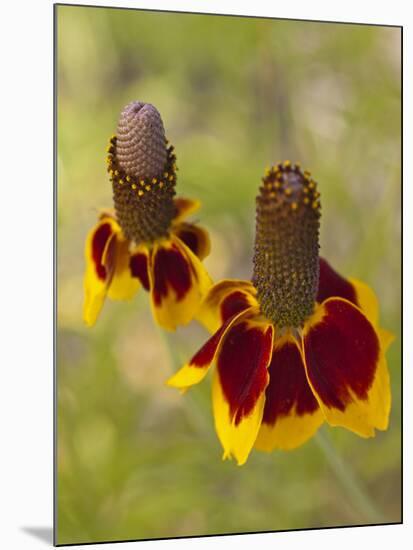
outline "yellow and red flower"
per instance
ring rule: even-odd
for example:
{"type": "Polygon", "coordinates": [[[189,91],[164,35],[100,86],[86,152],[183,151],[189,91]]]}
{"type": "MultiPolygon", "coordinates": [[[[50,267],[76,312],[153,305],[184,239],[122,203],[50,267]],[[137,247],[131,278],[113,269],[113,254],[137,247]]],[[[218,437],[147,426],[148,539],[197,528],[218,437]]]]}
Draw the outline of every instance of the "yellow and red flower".
{"type": "Polygon", "coordinates": [[[318,235],[320,211],[319,194],[308,172],[302,173],[298,166],[286,162],[272,168],[265,177],[257,201],[256,236],[253,281],[224,280],[211,287],[198,316],[213,335],[199,351],[168,381],[169,385],[185,390],[204,379],[212,363],[216,364],[212,386],[213,410],[216,430],[224,450],[224,458],[235,457],[239,465],[244,464],[252,448],[268,451],[275,449],[293,449],[307,441],[325,421],[332,426],[341,426],[363,437],[373,437],[376,430],[387,429],[391,402],[390,384],[385,352],[394,337],[378,325],[378,303],[373,291],[361,281],[342,278],[326,261],[318,256],[318,235]]]}
{"type": "Polygon", "coordinates": [[[133,101],[122,110],[118,126],[118,135],[111,138],[107,156],[108,170],[112,183],[115,210],[101,212],[97,225],[88,234],[85,249],[86,269],[84,281],[85,294],[83,316],[86,324],[92,326],[96,321],[107,296],[114,300],[131,300],[141,286],[150,293],[153,313],[157,322],[166,329],[172,330],[191,321],[212,282],[201,262],[210,252],[210,243],[208,233],[198,225],[183,220],[199,208],[200,202],[180,197],[175,199],[176,169],[176,159],[172,146],[167,147],[162,121],[158,112],[152,105],[133,101]]]}

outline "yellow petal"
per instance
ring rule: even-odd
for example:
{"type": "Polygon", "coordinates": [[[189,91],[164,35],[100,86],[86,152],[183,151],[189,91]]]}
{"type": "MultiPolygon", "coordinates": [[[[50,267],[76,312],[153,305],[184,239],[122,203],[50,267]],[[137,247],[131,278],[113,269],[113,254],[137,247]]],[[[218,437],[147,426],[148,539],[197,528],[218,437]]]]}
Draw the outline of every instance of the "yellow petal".
{"type": "Polygon", "coordinates": [[[224,450],[224,458],[235,457],[239,465],[244,464],[255,442],[262,420],[265,401],[265,391],[269,379],[267,368],[271,358],[273,342],[273,325],[246,320],[247,313],[241,313],[238,321],[233,324],[226,334],[217,356],[217,367],[214,374],[212,390],[213,408],[216,431],[224,450]]]}
{"type": "Polygon", "coordinates": [[[383,352],[386,353],[387,350],[392,343],[395,339],[395,335],[391,332],[387,330],[382,328],[378,328],[377,331],[381,344],[383,352]]]}
{"type": "Polygon", "coordinates": [[[103,208],[99,209],[99,220],[102,220],[106,218],[109,218],[115,221],[116,221],[116,213],[114,208],[103,208]]]}
{"type": "Polygon", "coordinates": [[[230,316],[241,311],[252,307],[256,307],[258,303],[255,297],[256,291],[251,282],[243,280],[231,279],[226,279],[212,286],[205,297],[196,316],[197,320],[212,333],[216,331],[230,316]]]}
{"type": "Polygon", "coordinates": [[[175,207],[177,212],[173,222],[174,225],[179,223],[189,216],[191,214],[195,212],[199,209],[201,205],[200,201],[183,197],[176,197],[174,200],[175,207]]]}
{"type": "Polygon", "coordinates": [[[191,223],[182,222],[174,226],[173,231],[176,236],[187,245],[196,256],[201,260],[205,258],[209,255],[211,247],[209,234],[206,230],[199,226],[191,223]]]}
{"type": "Polygon", "coordinates": [[[375,327],[378,323],[379,311],[379,306],[377,297],[373,290],[365,283],[357,279],[353,278],[349,278],[349,282],[353,285],[356,293],[357,302],[360,308],[375,327]]]}
{"type": "Polygon", "coordinates": [[[351,403],[347,405],[346,410],[342,411],[335,408],[328,409],[322,407],[327,421],[332,426],[339,426],[344,427],[362,437],[368,438],[375,436],[375,429],[384,430],[388,429],[389,416],[391,408],[391,397],[389,373],[386,359],[382,353],[377,366],[376,375],[367,400],[358,400],[354,394],[351,403]]]}
{"type": "Polygon", "coordinates": [[[210,366],[214,361],[219,350],[220,345],[229,329],[245,312],[239,314],[229,319],[217,330],[191,359],[188,364],[186,364],[166,382],[169,386],[178,388],[184,390],[200,382],[206,375],[210,366]]]}
{"type": "MultiPolygon", "coordinates": [[[[130,243],[125,239],[118,236],[116,249],[115,270],[108,291],[108,297],[113,300],[131,300],[136,294],[141,285],[139,278],[133,276],[130,266],[131,253],[129,249],[130,243]]],[[[137,252],[147,255],[147,249],[142,246],[134,250],[135,254],[137,252]]]]}
{"type": "Polygon", "coordinates": [[[102,308],[115,268],[114,257],[114,251],[116,247],[116,239],[120,229],[115,220],[105,217],[88,234],[85,247],[85,257],[86,267],[84,279],[84,293],[83,316],[85,323],[89,326],[94,325],[102,308]]]}
{"type": "Polygon", "coordinates": [[[301,349],[294,337],[289,333],[282,338],[276,341],[268,370],[270,381],[266,391],[266,400],[262,422],[255,445],[257,449],[269,452],[275,449],[290,450],[298,447],[312,437],[324,421],[324,417],[308,383],[301,349]]]}
{"type": "Polygon", "coordinates": [[[328,423],[333,426],[342,426],[364,437],[373,437],[376,429],[383,430],[387,429],[391,403],[391,395],[389,375],[385,355],[386,339],[382,340],[361,310],[345,300],[338,298],[332,298],[325,301],[318,309],[315,316],[307,322],[304,331],[304,353],[306,370],[309,383],[328,423]]]}
{"type": "Polygon", "coordinates": [[[188,324],[194,317],[204,296],[212,283],[210,278],[201,262],[193,252],[179,239],[172,234],[170,239],[155,243],[150,259],[149,274],[151,293],[151,304],[154,317],[160,326],[169,330],[175,330],[177,326],[188,324]]]}
{"type": "Polygon", "coordinates": [[[332,267],[325,259],[320,257],[320,263],[319,286],[318,290],[317,301],[321,303],[329,298],[336,297],[346,299],[361,308],[370,321],[376,326],[378,322],[379,307],[377,298],[374,292],[366,283],[354,278],[345,278],[332,268],[332,267]]]}
{"type": "Polygon", "coordinates": [[[223,459],[227,459],[233,456],[236,460],[239,466],[243,465],[247,459],[256,439],[261,423],[265,401],[265,394],[263,391],[258,399],[253,410],[249,416],[243,418],[238,425],[231,419],[229,405],[223,394],[218,372],[214,371],[213,377],[212,390],[213,409],[216,432],[224,449],[223,459]]]}
{"type": "Polygon", "coordinates": [[[319,408],[317,411],[310,415],[301,416],[294,413],[279,419],[276,424],[273,425],[262,423],[256,441],[255,446],[259,451],[271,452],[277,449],[286,451],[295,449],[307,442],[317,431],[324,421],[324,416],[319,408]]]}

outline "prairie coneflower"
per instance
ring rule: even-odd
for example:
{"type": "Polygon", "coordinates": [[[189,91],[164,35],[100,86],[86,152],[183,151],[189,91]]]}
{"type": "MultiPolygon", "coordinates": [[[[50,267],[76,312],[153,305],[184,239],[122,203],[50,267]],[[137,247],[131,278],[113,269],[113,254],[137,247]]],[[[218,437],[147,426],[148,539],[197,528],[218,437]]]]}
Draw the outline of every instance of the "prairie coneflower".
{"type": "Polygon", "coordinates": [[[171,386],[186,389],[202,380],[214,361],[216,365],[212,386],[213,409],[216,431],[224,449],[224,458],[234,456],[239,465],[245,463],[253,446],[261,450],[292,449],[302,444],[312,436],[324,421],[333,426],[342,426],[363,437],[372,437],[377,429],[387,429],[391,397],[385,352],[393,336],[378,327],[378,303],[373,291],[362,282],[341,277],[318,253],[320,205],[316,184],[308,173],[287,161],[270,169],[264,178],[257,201],[255,250],[252,282],[236,280],[224,280],[210,288],[202,308],[204,324],[215,333],[200,350],[168,382],[171,386]]]}
{"type": "Polygon", "coordinates": [[[192,319],[205,293],[212,283],[201,262],[210,252],[209,234],[199,226],[182,220],[199,207],[199,202],[183,198],[174,198],[176,179],[176,159],[172,146],[168,146],[161,117],[153,105],[135,101],[128,104],[120,114],[117,136],[112,136],[108,148],[107,164],[113,188],[114,211],[102,211],[97,224],[88,235],[85,248],[86,270],[84,281],[85,296],[83,314],[86,325],[94,324],[101,310],[106,296],[115,300],[127,300],[132,298],[141,286],[150,293],[153,312],[156,321],[166,329],[174,330],[177,325],[186,324],[192,319]]]}

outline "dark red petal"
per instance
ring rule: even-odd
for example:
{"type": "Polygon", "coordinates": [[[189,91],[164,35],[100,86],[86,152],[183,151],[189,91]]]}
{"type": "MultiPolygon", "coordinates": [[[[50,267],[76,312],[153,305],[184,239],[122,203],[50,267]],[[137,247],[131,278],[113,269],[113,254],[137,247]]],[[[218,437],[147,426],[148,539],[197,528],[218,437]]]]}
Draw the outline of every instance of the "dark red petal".
{"type": "Polygon", "coordinates": [[[195,231],[192,231],[188,228],[184,228],[177,231],[176,234],[188,247],[196,256],[199,251],[199,244],[198,237],[195,231]]]}
{"type": "Polygon", "coordinates": [[[108,240],[112,234],[112,226],[108,223],[104,223],[98,227],[93,236],[91,245],[92,251],[92,259],[94,263],[97,275],[101,280],[105,280],[107,275],[107,270],[105,266],[102,262],[102,258],[105,247],[108,240]]]}
{"type": "Polygon", "coordinates": [[[324,258],[320,258],[319,263],[320,270],[319,279],[319,285],[317,297],[317,301],[321,303],[325,300],[331,297],[340,297],[348,300],[358,306],[356,294],[355,290],[351,283],[335,271],[324,258]]]}
{"type": "Polygon", "coordinates": [[[281,417],[288,416],[294,408],[294,413],[299,416],[315,412],[318,408],[318,404],[313,394],[306,378],[305,369],[301,355],[297,346],[292,342],[286,342],[285,344],[273,350],[272,358],[268,370],[270,381],[266,391],[266,398],[263,421],[268,424],[275,424],[276,420],[281,417]]]}
{"type": "Polygon", "coordinates": [[[360,399],[367,399],[368,391],[372,384],[377,364],[379,353],[379,344],[377,336],[372,326],[364,315],[353,306],[341,300],[332,299],[324,303],[325,315],[321,321],[310,328],[304,339],[304,346],[307,371],[311,383],[318,395],[326,406],[344,410],[351,399],[350,389],[360,399]]]}
{"type": "Polygon", "coordinates": [[[177,302],[183,299],[191,287],[191,267],[187,259],[174,243],[170,248],[159,248],[154,256],[154,261],[153,270],[154,280],[153,297],[156,305],[160,305],[162,298],[167,296],[168,292],[168,286],[172,287],[176,294],[177,302]]]}
{"type": "Polygon", "coordinates": [[[130,269],[133,277],[138,278],[145,290],[149,291],[150,285],[149,281],[148,266],[148,258],[146,254],[142,253],[136,253],[131,255],[130,260],[130,269]]]}
{"type": "Polygon", "coordinates": [[[223,322],[224,322],[231,317],[251,307],[251,305],[248,300],[248,296],[243,292],[238,290],[231,293],[225,297],[220,306],[221,314],[221,318],[223,322]]]}
{"type": "Polygon", "coordinates": [[[268,383],[268,377],[267,366],[271,358],[272,346],[272,325],[265,328],[255,325],[249,325],[246,321],[241,321],[230,328],[224,339],[217,361],[217,366],[223,394],[229,405],[230,413],[234,420],[236,425],[252,411],[257,401],[268,383]]]}
{"type": "Polygon", "coordinates": [[[192,358],[189,365],[196,367],[204,367],[208,365],[212,362],[218,346],[223,335],[228,327],[232,322],[234,318],[230,318],[224,323],[204,345],[192,358]]]}

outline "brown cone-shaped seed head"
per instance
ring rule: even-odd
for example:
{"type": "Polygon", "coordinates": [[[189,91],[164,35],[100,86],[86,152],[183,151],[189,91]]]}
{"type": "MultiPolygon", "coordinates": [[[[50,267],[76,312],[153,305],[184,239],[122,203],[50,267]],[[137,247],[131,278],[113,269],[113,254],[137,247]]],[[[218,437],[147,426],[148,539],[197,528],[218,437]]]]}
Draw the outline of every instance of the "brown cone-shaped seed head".
{"type": "Polygon", "coordinates": [[[165,145],[166,141],[164,128],[160,114],[153,105],[135,101],[125,106],[120,115],[117,132],[117,157],[119,165],[126,173],[137,178],[151,178],[162,173],[167,157],[165,145]]]}
{"type": "Polygon", "coordinates": [[[298,166],[287,161],[268,170],[265,176],[256,201],[256,231],[253,282],[256,289],[262,313],[278,327],[300,328],[313,311],[318,287],[319,269],[319,246],[318,242],[320,209],[319,195],[315,183],[308,172],[302,172],[298,166]]]}
{"type": "Polygon", "coordinates": [[[176,160],[172,146],[168,146],[161,117],[156,108],[151,104],[135,101],[130,103],[122,110],[118,125],[118,134],[112,137],[109,144],[107,161],[113,187],[114,204],[118,221],[126,238],[136,242],[152,242],[168,234],[172,220],[176,213],[173,197],[175,193],[176,175],[176,160]]]}

